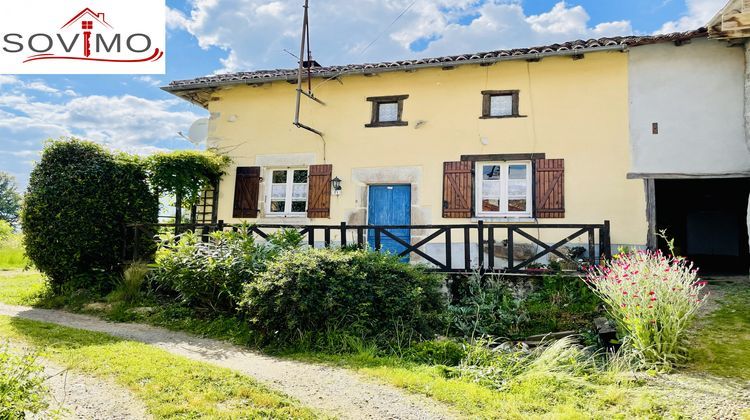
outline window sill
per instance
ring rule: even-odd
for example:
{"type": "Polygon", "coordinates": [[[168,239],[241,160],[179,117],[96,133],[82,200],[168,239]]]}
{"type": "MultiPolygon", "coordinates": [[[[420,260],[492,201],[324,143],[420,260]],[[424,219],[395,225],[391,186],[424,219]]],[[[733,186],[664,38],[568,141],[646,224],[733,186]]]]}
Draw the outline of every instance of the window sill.
{"type": "Polygon", "coordinates": [[[516,216],[512,217],[494,216],[476,216],[469,219],[473,222],[481,221],[487,223],[536,223],[537,219],[527,216],[516,216]]]}
{"type": "Polygon", "coordinates": [[[502,119],[521,118],[526,118],[529,116],[523,115],[509,115],[505,116],[480,116],[479,119],[502,119]]]}
{"type": "Polygon", "coordinates": [[[271,214],[265,214],[261,217],[264,219],[272,219],[275,221],[282,221],[293,223],[308,223],[312,220],[305,215],[293,215],[271,214]]]}
{"type": "Polygon", "coordinates": [[[393,127],[406,126],[408,126],[408,122],[404,121],[396,121],[392,122],[378,122],[366,124],[365,125],[366,128],[393,127]]]}

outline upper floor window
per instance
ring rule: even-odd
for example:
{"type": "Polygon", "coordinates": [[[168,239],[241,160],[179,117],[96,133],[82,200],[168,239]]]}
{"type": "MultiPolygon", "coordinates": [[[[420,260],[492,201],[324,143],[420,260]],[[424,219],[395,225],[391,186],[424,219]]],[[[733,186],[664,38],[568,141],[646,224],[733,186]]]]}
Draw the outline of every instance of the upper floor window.
{"type": "Polygon", "coordinates": [[[488,90],[482,92],[483,97],[482,114],[481,118],[505,118],[520,117],[519,112],[519,90],[488,90]]]}
{"type": "Polygon", "coordinates": [[[481,176],[481,180],[475,183],[476,189],[476,212],[477,216],[524,217],[532,217],[532,184],[531,177],[532,167],[530,161],[507,161],[505,162],[477,162],[476,174],[481,176]]]}
{"type": "Polygon", "coordinates": [[[369,97],[366,100],[372,103],[372,108],[371,123],[364,125],[367,127],[380,127],[405,126],[409,123],[402,120],[404,101],[410,95],[397,95],[393,96],[369,97]]]}
{"type": "Polygon", "coordinates": [[[308,200],[308,168],[291,168],[287,169],[271,169],[271,182],[266,210],[268,215],[285,215],[302,216],[306,215],[308,200]]]}

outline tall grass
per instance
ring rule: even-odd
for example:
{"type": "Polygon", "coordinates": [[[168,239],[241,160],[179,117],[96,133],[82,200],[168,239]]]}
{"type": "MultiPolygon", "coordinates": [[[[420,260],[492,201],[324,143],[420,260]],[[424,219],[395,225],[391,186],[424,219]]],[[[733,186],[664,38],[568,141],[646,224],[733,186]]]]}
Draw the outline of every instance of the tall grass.
{"type": "Polygon", "coordinates": [[[116,286],[110,297],[111,300],[120,301],[131,303],[138,301],[141,297],[141,291],[145,282],[145,280],[150,270],[147,264],[143,262],[135,262],[124,270],[122,277],[116,286]]]}

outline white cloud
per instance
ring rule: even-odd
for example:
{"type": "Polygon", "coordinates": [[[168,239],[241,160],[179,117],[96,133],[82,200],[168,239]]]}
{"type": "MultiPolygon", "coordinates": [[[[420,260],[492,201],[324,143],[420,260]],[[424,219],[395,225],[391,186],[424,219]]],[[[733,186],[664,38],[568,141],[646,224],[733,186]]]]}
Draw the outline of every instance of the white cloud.
{"type": "MultiPolygon", "coordinates": [[[[589,27],[590,17],[583,7],[562,1],[553,6],[549,11],[533,16],[526,15],[519,0],[417,0],[395,24],[389,26],[414,0],[330,0],[313,4],[310,10],[312,50],[315,58],[324,65],[397,59],[418,56],[452,54],[535,45],[543,43],[566,41],[570,39],[630,34],[632,29],[628,21],[605,22],[589,27]],[[419,53],[414,52],[413,45],[419,45],[419,53]]],[[[192,0],[192,9],[189,15],[170,9],[168,21],[171,28],[182,28],[194,35],[202,48],[217,47],[226,50],[226,57],[221,60],[223,71],[249,70],[263,68],[294,67],[296,60],[282,51],[287,49],[296,53],[299,47],[302,8],[297,0],[192,0]]]]}
{"type": "Polygon", "coordinates": [[[138,76],[133,79],[139,82],[144,83],[150,86],[157,87],[163,85],[164,83],[163,81],[155,78],[151,76],[138,76]]]}
{"type": "Polygon", "coordinates": [[[667,22],[655,33],[667,33],[693,30],[706,25],[726,3],[728,0],[686,0],[687,9],[687,13],[677,20],[667,22]]]}

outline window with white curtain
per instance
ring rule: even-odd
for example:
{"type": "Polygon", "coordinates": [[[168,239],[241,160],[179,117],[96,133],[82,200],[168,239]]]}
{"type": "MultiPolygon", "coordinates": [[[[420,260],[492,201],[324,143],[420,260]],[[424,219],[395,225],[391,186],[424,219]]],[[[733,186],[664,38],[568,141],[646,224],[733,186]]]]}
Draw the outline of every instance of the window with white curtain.
{"type": "Polygon", "coordinates": [[[476,216],[515,217],[532,217],[532,200],[531,161],[506,161],[504,162],[477,162],[475,187],[476,207],[476,216]]]}
{"type": "Polygon", "coordinates": [[[274,169],[270,170],[270,185],[268,195],[266,210],[268,215],[291,215],[300,216],[305,215],[307,210],[308,190],[308,168],[289,168],[287,169],[274,169]]]}

